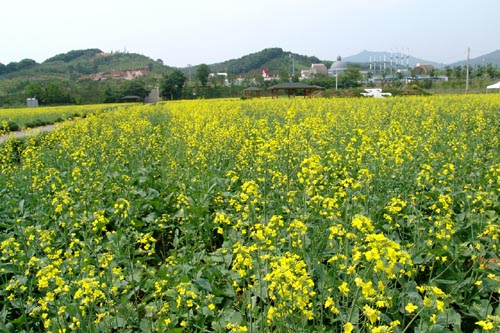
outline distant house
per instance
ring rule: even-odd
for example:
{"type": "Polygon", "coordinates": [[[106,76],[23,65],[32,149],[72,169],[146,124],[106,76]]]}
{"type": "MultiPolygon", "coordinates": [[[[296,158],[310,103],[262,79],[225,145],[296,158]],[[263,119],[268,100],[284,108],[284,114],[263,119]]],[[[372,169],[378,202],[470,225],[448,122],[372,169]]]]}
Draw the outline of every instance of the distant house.
{"type": "Polygon", "coordinates": [[[265,68],[261,70],[261,74],[264,80],[264,81],[279,80],[279,75],[277,74],[271,74],[268,68],[265,68]]]}
{"type": "Polygon", "coordinates": [[[311,67],[310,72],[311,76],[313,76],[317,74],[322,74],[326,75],[328,74],[328,70],[326,66],[324,64],[320,63],[316,64],[312,64],[311,67]]]}
{"type": "Polygon", "coordinates": [[[268,78],[270,77],[269,70],[268,68],[265,68],[261,70],[261,74],[264,79],[268,78]]]}
{"type": "Polygon", "coordinates": [[[109,72],[102,72],[91,75],[86,76],[82,76],[78,79],[83,80],[91,80],[95,81],[113,79],[117,79],[132,80],[149,74],[150,72],[149,68],[145,67],[143,68],[138,68],[122,70],[117,70],[109,72]]]}
{"type": "Polygon", "coordinates": [[[427,64],[423,64],[417,63],[415,67],[414,68],[415,73],[418,75],[429,75],[434,69],[435,68],[431,65],[427,64]]]}
{"type": "Polygon", "coordinates": [[[328,75],[328,71],[327,67],[323,64],[321,63],[317,63],[319,64],[312,64],[310,69],[308,70],[301,70],[301,78],[304,79],[308,79],[313,77],[317,74],[323,74],[328,75]]]}
{"type": "Polygon", "coordinates": [[[34,108],[38,107],[38,102],[37,98],[33,97],[34,98],[28,98],[26,99],[27,107],[30,108],[34,108]]]}
{"type": "Polygon", "coordinates": [[[309,70],[301,70],[301,79],[309,79],[311,76],[311,71],[309,70]]]}

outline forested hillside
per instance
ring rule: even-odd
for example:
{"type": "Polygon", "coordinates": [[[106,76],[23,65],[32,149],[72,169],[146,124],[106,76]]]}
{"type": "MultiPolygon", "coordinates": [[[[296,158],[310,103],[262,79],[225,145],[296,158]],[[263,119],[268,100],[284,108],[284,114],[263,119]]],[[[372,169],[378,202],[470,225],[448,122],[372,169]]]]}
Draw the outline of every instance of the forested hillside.
{"type": "Polygon", "coordinates": [[[132,53],[104,53],[98,48],[82,50],[75,50],[56,55],[40,63],[30,59],[25,59],[18,62],[12,62],[6,65],[0,63],[0,106],[19,105],[27,97],[37,97],[42,104],[102,103],[106,101],[116,102],[124,92],[132,93],[138,91],[143,92],[156,84],[155,80],[161,78],[163,74],[169,72],[172,68],[165,66],[161,60],[155,60],[143,55],[132,53]],[[141,78],[141,86],[120,80],[100,80],[95,77],[97,73],[110,73],[138,68],[145,69],[141,72],[149,73],[141,78]]]}
{"type": "Polygon", "coordinates": [[[277,72],[283,68],[291,68],[294,63],[296,69],[300,70],[301,69],[309,68],[312,63],[319,63],[320,61],[317,57],[294,54],[294,53],[286,51],[280,48],[268,48],[258,52],[249,54],[237,59],[230,60],[220,63],[210,65],[211,70],[214,72],[226,72],[230,74],[240,75],[252,72],[257,72],[264,68],[268,68],[270,72],[277,72]]]}

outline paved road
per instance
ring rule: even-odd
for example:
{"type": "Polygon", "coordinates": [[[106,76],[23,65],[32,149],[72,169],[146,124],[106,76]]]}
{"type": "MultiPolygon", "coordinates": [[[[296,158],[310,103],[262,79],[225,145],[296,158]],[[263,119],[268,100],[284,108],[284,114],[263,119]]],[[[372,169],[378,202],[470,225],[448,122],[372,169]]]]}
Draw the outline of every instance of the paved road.
{"type": "Polygon", "coordinates": [[[0,144],[4,143],[11,135],[15,138],[20,138],[28,136],[35,135],[45,132],[51,131],[55,126],[56,125],[45,125],[47,126],[43,126],[25,130],[12,132],[8,134],[0,136],[0,144]]]}

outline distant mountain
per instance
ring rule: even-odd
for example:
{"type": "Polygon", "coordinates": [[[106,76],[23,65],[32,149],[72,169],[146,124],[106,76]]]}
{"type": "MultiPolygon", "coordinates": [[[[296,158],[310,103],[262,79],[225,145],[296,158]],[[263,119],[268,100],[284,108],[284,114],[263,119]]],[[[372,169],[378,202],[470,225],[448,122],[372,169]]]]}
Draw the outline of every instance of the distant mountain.
{"type": "MultiPolygon", "coordinates": [[[[384,61],[384,55],[386,63],[390,64],[391,60],[391,52],[380,52],[364,50],[364,51],[354,55],[341,58],[343,61],[353,63],[360,63],[369,64],[371,56],[372,61],[377,62],[384,61]]],[[[407,53],[400,53],[396,54],[395,51],[392,55],[392,61],[395,66],[396,61],[400,64],[402,63],[406,65],[408,60],[409,67],[414,67],[417,63],[424,64],[429,64],[437,68],[441,68],[444,67],[443,64],[426,60],[409,55],[407,60],[407,53]]]]}
{"type": "Polygon", "coordinates": [[[240,75],[254,72],[259,73],[263,68],[268,68],[270,73],[277,73],[282,69],[290,70],[294,65],[295,67],[296,73],[300,74],[300,70],[310,68],[311,64],[321,62],[317,57],[301,55],[286,51],[280,48],[267,48],[261,51],[243,56],[237,59],[233,59],[218,63],[209,65],[212,72],[226,72],[229,74],[240,75]]]}
{"type": "MultiPolygon", "coordinates": [[[[496,51],[470,59],[470,65],[483,65],[485,66],[489,64],[496,66],[500,66],[500,50],[496,50],[496,51]]],[[[463,66],[467,64],[467,60],[463,60],[463,61],[456,62],[449,65],[450,67],[457,66],[463,66]]]]}

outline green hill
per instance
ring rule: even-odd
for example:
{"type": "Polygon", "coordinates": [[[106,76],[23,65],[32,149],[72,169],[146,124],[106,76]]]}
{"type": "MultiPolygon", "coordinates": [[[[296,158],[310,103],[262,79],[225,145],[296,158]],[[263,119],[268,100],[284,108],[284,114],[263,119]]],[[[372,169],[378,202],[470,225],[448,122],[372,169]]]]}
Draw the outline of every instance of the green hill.
{"type": "MultiPolygon", "coordinates": [[[[496,51],[476,57],[470,59],[470,65],[479,65],[488,66],[486,65],[500,66],[500,50],[496,50],[496,51]]],[[[465,66],[467,63],[466,59],[452,64],[450,65],[451,67],[456,66],[465,66]]]]}
{"type": "Polygon", "coordinates": [[[120,77],[119,71],[141,68],[141,78],[146,89],[156,85],[157,80],[166,72],[171,71],[171,67],[165,66],[161,60],[155,60],[143,55],[132,53],[105,53],[98,49],[88,49],[84,50],[75,50],[53,56],[40,64],[30,59],[25,59],[19,62],[13,62],[6,65],[0,64],[0,106],[21,105],[26,97],[33,95],[38,97],[56,94],[59,98],[49,98],[45,99],[45,104],[58,103],[98,103],[117,100],[128,84],[125,80],[114,80],[110,78],[120,77]],[[104,78],[107,80],[98,81],[99,78],[104,78]]]}
{"type": "Polygon", "coordinates": [[[237,59],[233,59],[218,63],[209,65],[212,72],[227,72],[228,74],[239,75],[250,73],[259,73],[263,68],[268,68],[270,73],[277,73],[282,69],[291,69],[294,61],[296,72],[300,73],[300,70],[310,68],[311,64],[321,62],[317,57],[301,55],[286,51],[280,48],[267,48],[262,51],[246,55],[237,59]]]}
{"type": "Polygon", "coordinates": [[[164,66],[161,61],[156,61],[143,55],[132,53],[104,53],[98,49],[88,49],[86,50],[75,50],[54,56],[39,64],[29,59],[25,59],[18,63],[11,63],[5,66],[0,65],[0,80],[18,79],[45,80],[53,79],[66,80],[77,80],[80,76],[106,72],[135,68],[148,67],[152,73],[162,73],[168,70],[169,66],[164,66]]]}

